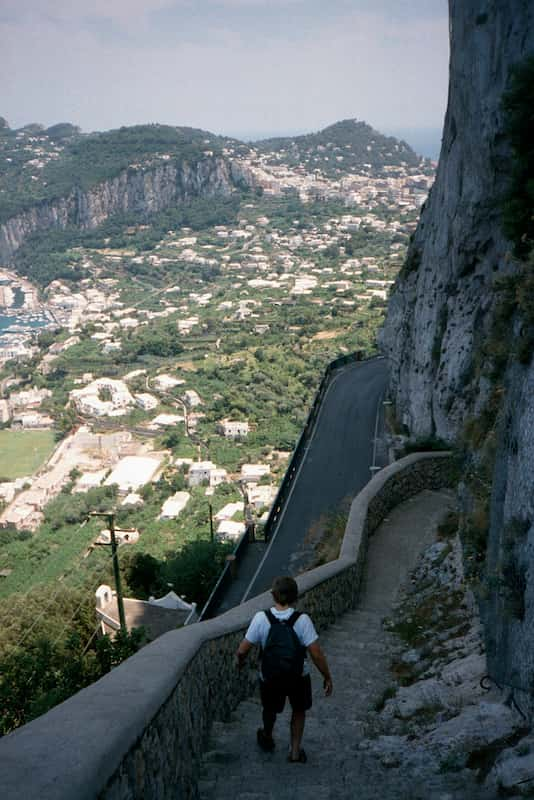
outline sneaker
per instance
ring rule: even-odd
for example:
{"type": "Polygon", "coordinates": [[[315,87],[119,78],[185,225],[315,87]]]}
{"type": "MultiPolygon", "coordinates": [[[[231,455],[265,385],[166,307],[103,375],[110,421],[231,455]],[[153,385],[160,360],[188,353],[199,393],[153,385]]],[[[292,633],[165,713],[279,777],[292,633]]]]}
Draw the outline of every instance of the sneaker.
{"type": "Polygon", "coordinates": [[[275,743],[272,737],[265,734],[264,730],[260,728],[257,731],[257,742],[260,748],[266,752],[272,752],[275,748],[275,743]]]}

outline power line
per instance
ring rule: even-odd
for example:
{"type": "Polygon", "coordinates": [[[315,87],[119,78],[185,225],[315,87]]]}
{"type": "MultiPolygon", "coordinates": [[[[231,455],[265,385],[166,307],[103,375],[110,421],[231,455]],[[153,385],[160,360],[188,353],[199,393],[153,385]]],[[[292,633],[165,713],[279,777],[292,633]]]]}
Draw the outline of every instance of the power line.
{"type": "Polygon", "coordinates": [[[86,644],[82,652],[82,657],[86,653],[95,637],[101,628],[101,623],[99,622],[96,627],[93,633],[86,644]]]}
{"type": "Polygon", "coordinates": [[[62,637],[65,631],[71,624],[76,617],[78,613],[84,605],[88,602],[88,598],[84,597],[80,603],[79,603],[74,612],[69,619],[63,626],[59,633],[53,641],[52,646],[56,645],[62,637]]]}
{"type": "MultiPolygon", "coordinates": [[[[46,606],[33,621],[29,628],[26,629],[15,646],[16,647],[20,647],[27,637],[35,627],[40,620],[46,615],[61,593],[62,593],[64,586],[63,582],[65,578],[70,576],[81,564],[85,556],[85,551],[77,560],[72,567],[57,578],[57,582],[62,584],[58,590],[54,594],[46,606]]],[[[87,524],[88,519],[86,518],[73,533],[76,533],[87,524]]],[[[26,595],[30,593],[29,589],[26,595]]]]}

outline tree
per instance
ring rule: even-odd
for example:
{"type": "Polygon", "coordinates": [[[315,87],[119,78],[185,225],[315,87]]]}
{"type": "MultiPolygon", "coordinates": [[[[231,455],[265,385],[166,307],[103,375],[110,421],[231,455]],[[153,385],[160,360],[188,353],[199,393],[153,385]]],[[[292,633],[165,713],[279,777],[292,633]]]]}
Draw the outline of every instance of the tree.
{"type": "Polygon", "coordinates": [[[138,598],[145,599],[152,595],[158,595],[164,585],[162,571],[162,563],[148,553],[136,553],[125,563],[123,563],[123,569],[128,586],[134,595],[138,598]]]}
{"type": "Polygon", "coordinates": [[[224,566],[226,555],[231,552],[232,545],[201,540],[187,543],[176,557],[168,560],[164,569],[166,581],[174,586],[177,593],[185,596],[189,602],[194,601],[201,607],[205,604],[224,566]]]}

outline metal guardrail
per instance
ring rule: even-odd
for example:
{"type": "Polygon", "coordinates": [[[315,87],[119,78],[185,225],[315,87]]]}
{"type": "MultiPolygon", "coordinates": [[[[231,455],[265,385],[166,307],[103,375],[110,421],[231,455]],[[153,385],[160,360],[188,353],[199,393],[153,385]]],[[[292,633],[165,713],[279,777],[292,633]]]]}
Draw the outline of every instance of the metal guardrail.
{"type": "MultiPolygon", "coordinates": [[[[332,374],[340,368],[352,363],[372,360],[376,357],[363,358],[361,352],[357,351],[353,353],[339,357],[328,364],[316,394],[303,429],[293,452],[292,456],[264,527],[264,534],[265,542],[269,541],[275,529],[282,511],[292,488],[292,484],[300,466],[305,449],[314,427],[325,394],[331,380],[332,374]]],[[[232,582],[235,571],[247,551],[249,540],[249,535],[246,531],[238,542],[233,552],[233,567],[227,562],[200,615],[199,620],[209,619],[213,617],[223,598],[226,591],[232,582]]]]}

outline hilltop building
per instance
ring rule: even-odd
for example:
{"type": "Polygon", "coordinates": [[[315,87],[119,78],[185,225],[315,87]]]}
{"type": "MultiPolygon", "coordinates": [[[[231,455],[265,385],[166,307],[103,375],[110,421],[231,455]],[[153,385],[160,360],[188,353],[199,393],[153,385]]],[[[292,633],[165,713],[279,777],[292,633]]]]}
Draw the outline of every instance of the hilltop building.
{"type": "Polygon", "coordinates": [[[123,381],[106,378],[98,378],[82,389],[72,390],[69,396],[79,412],[89,416],[120,416],[126,414],[135,404],[134,398],[123,381]]]}
{"type": "Polygon", "coordinates": [[[218,432],[223,434],[227,438],[247,437],[250,430],[250,427],[248,421],[236,421],[225,419],[216,424],[218,432]]]}
{"type": "Polygon", "coordinates": [[[152,395],[148,393],[140,393],[134,395],[135,401],[138,406],[145,411],[149,411],[154,409],[158,406],[159,402],[157,398],[152,395]]]}

